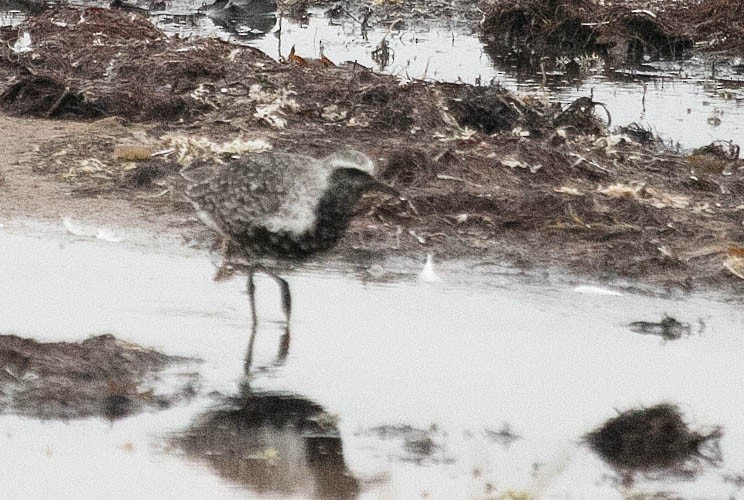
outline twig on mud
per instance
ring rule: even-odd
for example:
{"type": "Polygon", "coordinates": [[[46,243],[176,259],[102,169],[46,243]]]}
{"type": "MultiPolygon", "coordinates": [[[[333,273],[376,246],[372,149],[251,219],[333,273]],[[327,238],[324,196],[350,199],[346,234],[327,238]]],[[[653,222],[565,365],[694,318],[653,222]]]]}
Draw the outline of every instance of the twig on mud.
{"type": "Polygon", "coordinates": [[[482,184],[478,184],[467,180],[460,177],[453,176],[445,174],[437,174],[436,177],[441,180],[447,180],[451,181],[462,182],[469,185],[473,187],[482,188],[483,186],[482,184]]]}
{"type": "Polygon", "coordinates": [[[366,39],[366,32],[368,29],[368,23],[369,19],[373,13],[373,10],[368,6],[367,9],[362,20],[359,20],[346,9],[343,9],[343,12],[354,21],[360,24],[363,32],[366,39]]]}
{"type": "Polygon", "coordinates": [[[397,24],[404,21],[402,18],[397,18],[392,22],[387,31],[383,36],[378,45],[372,52],[372,59],[376,62],[383,68],[388,65],[390,58],[390,51],[389,45],[386,39],[390,35],[397,24]]]}
{"type": "Polygon", "coordinates": [[[429,65],[431,58],[429,57],[425,66],[421,80],[424,81],[425,81],[427,76],[429,65]]]}
{"type": "Polygon", "coordinates": [[[446,242],[449,238],[449,237],[446,233],[442,232],[437,232],[439,233],[432,233],[428,235],[429,240],[430,240],[434,238],[440,239],[443,241],[441,242],[446,242]]]}
{"type": "Polygon", "coordinates": [[[599,164],[580,155],[576,153],[568,153],[569,156],[577,158],[578,159],[571,164],[571,168],[574,168],[582,163],[586,163],[591,166],[592,166],[605,173],[613,173],[608,169],[600,165],[599,164]]]}
{"type": "MultiPolygon", "coordinates": [[[[449,220],[448,219],[447,217],[437,217],[436,219],[450,226],[451,227],[455,227],[455,224],[449,220]]],[[[448,216],[448,217],[456,219],[458,217],[454,217],[448,216]]]]}
{"type": "Polygon", "coordinates": [[[465,180],[461,178],[449,175],[443,174],[437,174],[437,179],[455,181],[461,182],[465,182],[465,180]]]}
{"type": "Polygon", "coordinates": [[[401,197],[401,200],[406,202],[408,206],[414,214],[414,215],[418,216],[420,215],[419,212],[413,204],[408,198],[401,197]]]}
{"type": "Polygon", "coordinates": [[[70,91],[70,87],[65,87],[64,91],[61,94],[55,101],[48,111],[47,111],[44,118],[50,118],[57,110],[65,98],[69,95],[70,91]]]}
{"type": "Polygon", "coordinates": [[[22,380],[15,374],[6,366],[4,369],[5,372],[17,381],[18,381],[22,380]]]}
{"type": "Polygon", "coordinates": [[[611,115],[608,109],[604,103],[598,102],[594,102],[592,103],[596,106],[601,106],[605,111],[607,115],[608,120],[607,127],[608,128],[610,127],[612,122],[611,119],[611,115]]]}
{"type": "Polygon", "coordinates": [[[138,195],[137,198],[146,200],[151,199],[155,199],[160,198],[169,193],[171,189],[166,189],[157,193],[148,195],[138,195]]]}

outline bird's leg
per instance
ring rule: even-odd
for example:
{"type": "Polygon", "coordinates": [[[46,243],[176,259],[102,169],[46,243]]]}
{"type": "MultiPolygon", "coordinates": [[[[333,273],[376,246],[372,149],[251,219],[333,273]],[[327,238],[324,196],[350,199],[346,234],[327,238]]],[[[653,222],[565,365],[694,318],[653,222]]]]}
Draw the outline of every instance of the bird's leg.
{"type": "Polygon", "coordinates": [[[252,364],[253,356],[254,345],[257,332],[257,324],[254,319],[252,324],[250,337],[248,345],[246,356],[244,362],[244,373],[247,383],[250,379],[250,369],[252,364]]]}
{"type": "Polygon", "coordinates": [[[248,272],[247,285],[247,290],[249,297],[249,301],[251,310],[251,314],[252,322],[254,330],[255,330],[257,322],[257,317],[255,295],[255,286],[254,277],[256,270],[254,267],[251,267],[248,272]]]}
{"type": "Polygon", "coordinates": [[[285,331],[280,340],[279,349],[276,360],[275,365],[283,365],[288,355],[290,344],[290,331],[288,323],[285,327],[285,331]]]}
{"type": "Polygon", "coordinates": [[[269,273],[271,277],[275,280],[280,287],[281,293],[282,305],[282,309],[284,313],[286,318],[287,324],[289,324],[291,313],[291,296],[289,286],[287,281],[277,275],[273,273],[269,273]]]}
{"type": "Polygon", "coordinates": [[[212,280],[217,282],[224,281],[230,278],[234,271],[233,267],[229,264],[230,260],[231,244],[231,240],[226,236],[222,236],[222,240],[220,244],[220,253],[221,261],[220,266],[212,280]]]}

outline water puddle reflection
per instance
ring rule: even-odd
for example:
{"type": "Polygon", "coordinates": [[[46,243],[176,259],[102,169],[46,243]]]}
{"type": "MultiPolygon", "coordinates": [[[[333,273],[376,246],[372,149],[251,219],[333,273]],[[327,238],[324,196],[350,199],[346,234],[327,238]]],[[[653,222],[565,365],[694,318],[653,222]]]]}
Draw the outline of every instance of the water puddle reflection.
{"type": "Polygon", "coordinates": [[[246,490],[273,498],[493,498],[508,492],[566,498],[622,498],[621,479],[581,442],[582,437],[622,410],[668,402],[678,405],[691,427],[722,426],[722,467],[708,467],[693,481],[636,478],[636,491],[724,497],[738,488],[728,479],[744,472],[741,390],[737,368],[744,351],[741,309],[699,295],[679,300],[649,296],[576,293],[570,288],[523,283],[501,276],[502,289],[482,284],[489,279],[443,263],[438,264],[441,283],[419,282],[415,268],[404,281],[366,284],[329,271],[289,275],[295,300],[290,338],[282,318],[278,289],[270,278],[258,277],[259,322],[253,336],[244,279],[221,283],[210,281],[215,268],[206,256],[144,252],[123,242],[81,241],[66,234],[54,239],[41,239],[0,231],[0,308],[3,312],[1,331],[44,340],[77,340],[102,332],[170,354],[200,357],[201,382],[195,397],[163,411],[153,410],[112,423],[97,418],[59,422],[1,416],[0,484],[7,485],[3,498],[99,498],[126,491],[128,498],[243,498],[246,490]],[[674,327],[667,317],[696,331],[671,342],[654,335],[639,335],[628,327],[635,322],[674,327]]]}

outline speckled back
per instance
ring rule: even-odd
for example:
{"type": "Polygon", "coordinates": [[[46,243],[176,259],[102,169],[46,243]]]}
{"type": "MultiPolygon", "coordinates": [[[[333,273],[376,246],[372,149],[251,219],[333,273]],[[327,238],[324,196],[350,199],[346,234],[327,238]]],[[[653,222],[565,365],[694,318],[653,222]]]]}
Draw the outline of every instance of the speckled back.
{"type": "Polygon", "coordinates": [[[261,153],[246,156],[219,168],[213,176],[188,188],[187,193],[199,210],[207,213],[223,233],[230,234],[252,233],[254,228],[264,228],[269,231],[294,233],[298,235],[310,228],[315,223],[315,208],[327,185],[332,167],[309,156],[281,153],[261,153]]]}

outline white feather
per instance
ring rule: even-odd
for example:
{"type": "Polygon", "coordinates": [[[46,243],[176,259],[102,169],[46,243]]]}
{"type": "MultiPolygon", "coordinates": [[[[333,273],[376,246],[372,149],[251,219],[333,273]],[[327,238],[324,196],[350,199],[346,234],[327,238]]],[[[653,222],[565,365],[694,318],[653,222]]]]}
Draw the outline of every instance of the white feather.
{"type": "Polygon", "coordinates": [[[436,273],[434,269],[433,262],[433,258],[431,254],[427,254],[427,259],[423,269],[420,273],[418,277],[420,281],[425,282],[432,283],[441,281],[441,279],[436,273]]]}
{"type": "Polygon", "coordinates": [[[33,51],[33,48],[31,46],[32,42],[30,34],[27,32],[23,32],[23,34],[19,36],[15,43],[11,48],[14,53],[19,54],[33,51]]]}
{"type": "Polygon", "coordinates": [[[623,294],[617,291],[590,285],[581,285],[574,288],[574,292],[578,293],[595,295],[614,296],[622,296],[623,294]]]}

